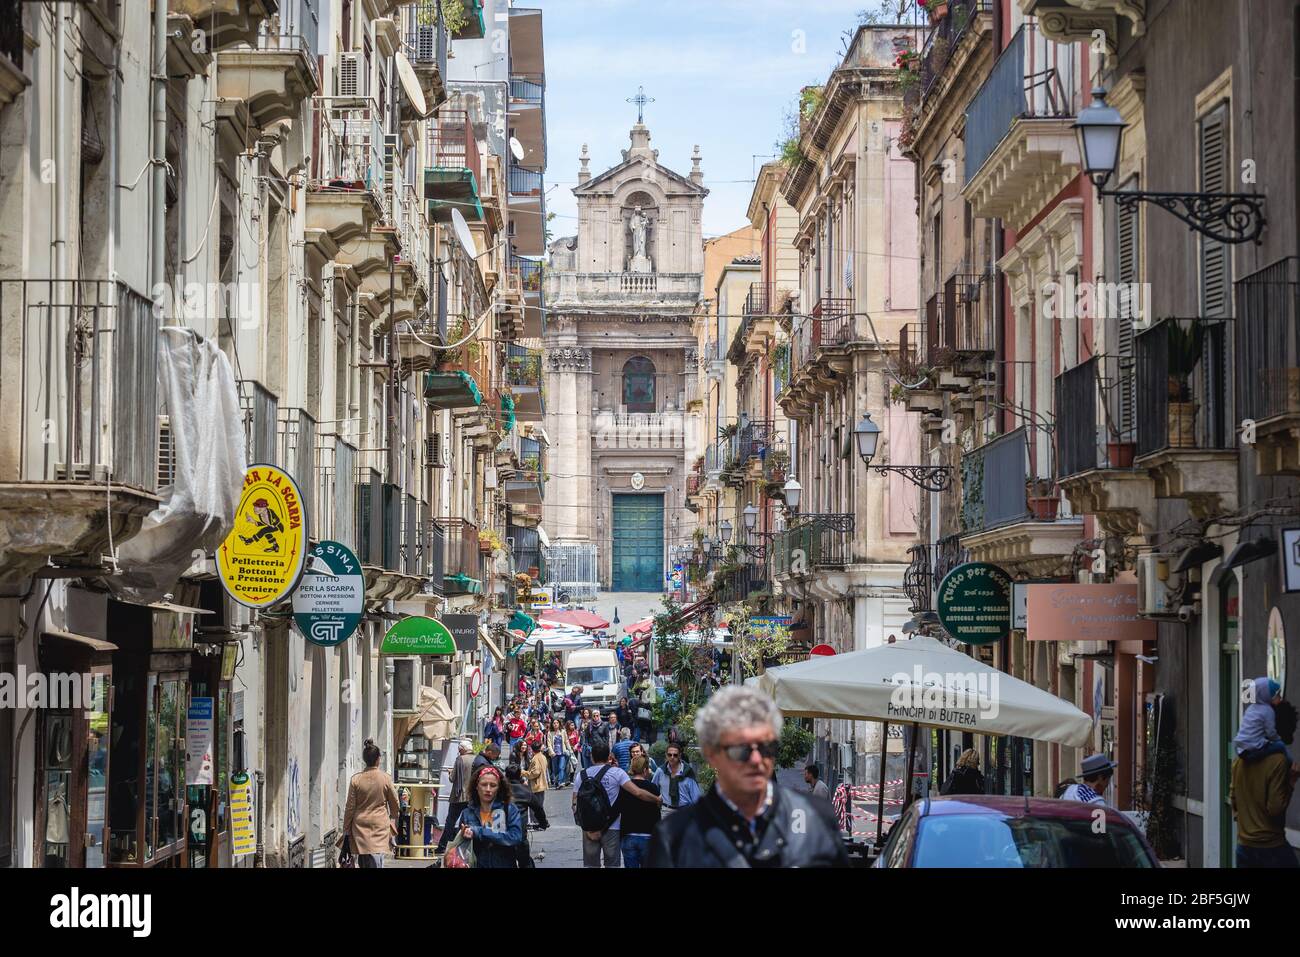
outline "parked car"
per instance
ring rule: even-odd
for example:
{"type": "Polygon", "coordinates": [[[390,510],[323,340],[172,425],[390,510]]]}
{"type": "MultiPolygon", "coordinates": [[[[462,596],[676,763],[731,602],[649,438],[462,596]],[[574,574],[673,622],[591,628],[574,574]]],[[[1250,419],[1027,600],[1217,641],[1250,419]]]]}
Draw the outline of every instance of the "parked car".
{"type": "Polygon", "coordinates": [[[1104,806],[1063,800],[993,795],[965,795],[917,799],[892,829],[875,867],[1047,868],[1063,867],[1159,868],[1158,860],[1141,832],[1120,811],[1104,806]]]}

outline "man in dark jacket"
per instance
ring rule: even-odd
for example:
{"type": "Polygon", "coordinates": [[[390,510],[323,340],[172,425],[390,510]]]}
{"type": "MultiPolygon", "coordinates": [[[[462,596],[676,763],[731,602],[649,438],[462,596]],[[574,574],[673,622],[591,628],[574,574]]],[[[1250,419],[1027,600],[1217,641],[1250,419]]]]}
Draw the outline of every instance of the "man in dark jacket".
{"type": "Polygon", "coordinates": [[[714,787],[699,801],[663,820],[656,829],[650,845],[647,867],[848,867],[848,860],[830,804],[773,783],[782,716],[771,699],[748,687],[730,686],[718,691],[698,713],[695,727],[703,754],[717,773],[714,787]]]}

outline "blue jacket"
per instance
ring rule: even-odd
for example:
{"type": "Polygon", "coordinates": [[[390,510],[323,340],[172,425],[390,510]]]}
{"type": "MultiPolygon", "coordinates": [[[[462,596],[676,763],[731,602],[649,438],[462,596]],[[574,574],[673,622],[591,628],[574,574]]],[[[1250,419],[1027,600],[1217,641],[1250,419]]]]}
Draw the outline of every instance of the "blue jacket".
{"type": "Polygon", "coordinates": [[[477,805],[466,806],[457,822],[456,829],[466,826],[471,827],[473,834],[473,846],[477,868],[515,869],[518,865],[517,849],[524,835],[521,811],[515,805],[499,802],[493,806],[493,820],[487,827],[481,824],[477,805]]]}
{"type": "Polygon", "coordinates": [[[683,763],[679,772],[676,776],[678,787],[678,802],[675,806],[671,802],[671,777],[666,765],[659,768],[652,777],[653,783],[659,786],[665,808],[673,807],[684,808],[696,803],[701,797],[701,791],[698,783],[694,777],[687,775],[687,766],[683,763]]]}
{"type": "Polygon", "coordinates": [[[484,726],[482,737],[484,742],[492,741],[500,745],[504,739],[504,732],[496,725],[495,721],[489,719],[484,726]]]}

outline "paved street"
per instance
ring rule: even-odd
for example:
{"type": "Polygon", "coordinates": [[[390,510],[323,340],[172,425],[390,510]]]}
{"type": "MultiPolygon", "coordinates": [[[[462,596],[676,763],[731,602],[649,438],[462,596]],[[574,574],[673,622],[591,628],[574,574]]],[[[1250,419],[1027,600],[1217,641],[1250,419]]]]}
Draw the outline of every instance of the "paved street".
{"type": "Polygon", "coordinates": [[[643,592],[602,592],[593,604],[597,613],[611,622],[611,630],[622,636],[624,627],[663,610],[662,597],[661,593],[643,592]],[[617,625],[612,625],[616,611],[619,621],[617,625]]]}

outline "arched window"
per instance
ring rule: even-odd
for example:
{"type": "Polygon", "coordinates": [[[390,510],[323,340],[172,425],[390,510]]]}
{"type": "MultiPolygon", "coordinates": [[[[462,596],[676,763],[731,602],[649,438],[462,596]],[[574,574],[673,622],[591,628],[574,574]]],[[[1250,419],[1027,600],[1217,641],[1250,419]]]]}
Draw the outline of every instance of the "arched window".
{"type": "Polygon", "coordinates": [[[655,377],[655,368],[650,359],[642,356],[635,356],[628,360],[623,367],[623,403],[627,412],[652,413],[656,411],[655,377]]]}

